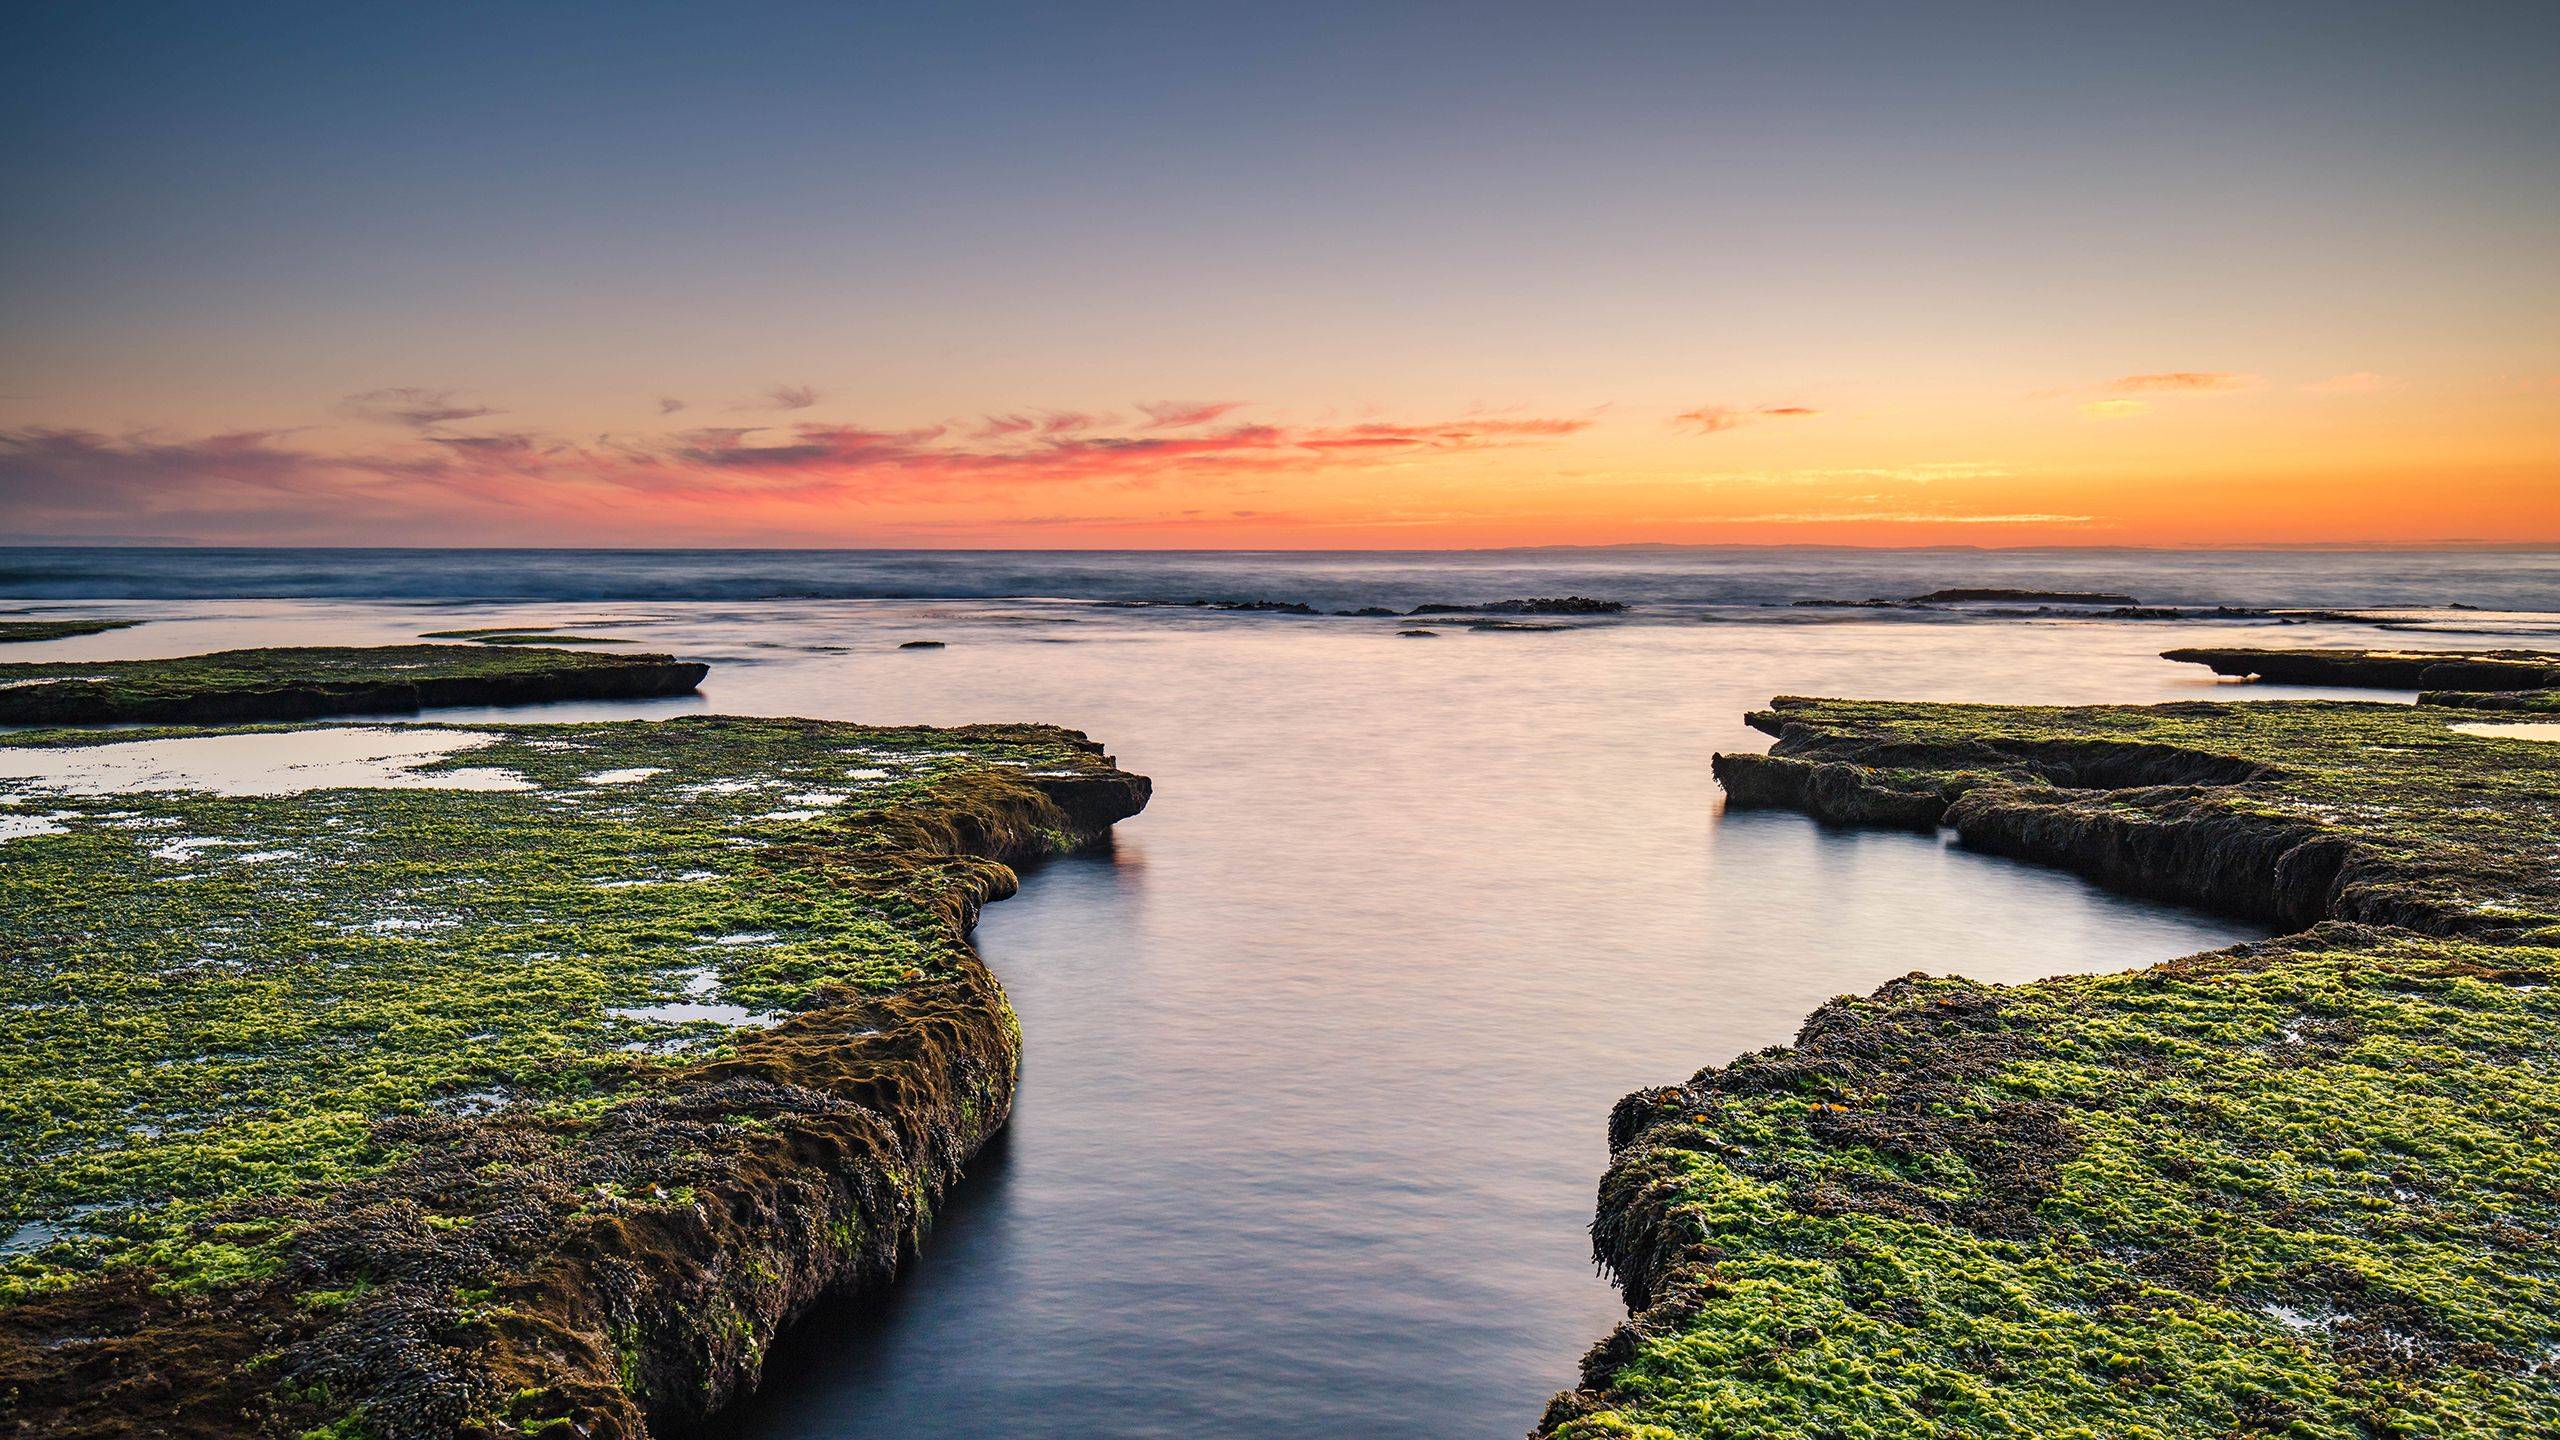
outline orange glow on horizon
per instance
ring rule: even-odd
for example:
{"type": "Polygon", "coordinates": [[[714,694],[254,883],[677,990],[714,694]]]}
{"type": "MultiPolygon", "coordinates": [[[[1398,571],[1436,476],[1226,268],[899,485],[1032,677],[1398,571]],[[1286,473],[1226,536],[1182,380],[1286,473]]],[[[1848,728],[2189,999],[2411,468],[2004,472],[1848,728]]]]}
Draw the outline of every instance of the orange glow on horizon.
{"type": "Polygon", "coordinates": [[[659,423],[572,441],[556,430],[499,426],[520,416],[441,391],[379,391],[340,401],[334,427],[243,427],[197,438],[33,425],[0,429],[0,473],[10,478],[8,526],[23,538],[64,535],[241,543],[889,546],[1047,548],[1457,548],[1644,543],[2025,546],[2528,545],[2560,541],[2560,384],[2436,386],[2342,368],[2288,384],[2234,371],[2160,371],[2029,393],[1640,405],[1520,406],[1443,418],[1298,419],[1282,409],[1225,400],[992,413],[882,427],[835,419],[814,387],[776,386],[742,423],[688,425],[669,401],[659,423]]]}

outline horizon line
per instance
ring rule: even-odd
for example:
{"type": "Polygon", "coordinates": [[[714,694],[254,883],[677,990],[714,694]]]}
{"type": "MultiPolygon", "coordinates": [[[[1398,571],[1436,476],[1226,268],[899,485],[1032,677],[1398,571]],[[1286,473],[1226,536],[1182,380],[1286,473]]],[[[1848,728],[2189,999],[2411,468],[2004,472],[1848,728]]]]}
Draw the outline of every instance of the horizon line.
{"type": "Polygon", "coordinates": [[[2044,551],[2107,553],[2560,553],[2560,538],[2525,541],[2446,539],[2408,541],[2261,541],[2164,544],[2051,542],[2008,545],[1964,544],[1897,545],[1836,541],[1704,542],[1636,541],[1488,546],[1270,546],[1248,547],[783,544],[729,545],[566,544],[558,545],[322,544],[241,544],[162,538],[0,538],[0,550],[188,550],[242,552],[399,552],[697,554],[1138,554],[1241,555],[1304,554],[1448,555],[1577,552],[1836,550],[1906,553],[2010,553],[2044,551]]]}

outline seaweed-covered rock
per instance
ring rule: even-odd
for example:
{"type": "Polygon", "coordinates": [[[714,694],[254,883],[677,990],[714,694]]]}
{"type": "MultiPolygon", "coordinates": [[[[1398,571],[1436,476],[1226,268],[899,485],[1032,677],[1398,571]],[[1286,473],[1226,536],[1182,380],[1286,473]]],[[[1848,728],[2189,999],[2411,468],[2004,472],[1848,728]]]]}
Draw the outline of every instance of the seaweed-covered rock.
{"type": "Polygon", "coordinates": [[[1792,602],[1799,607],[1832,608],[1902,608],[1995,602],[2080,606],[2108,606],[2132,609],[2141,608],[2135,597],[2109,592],[2084,592],[1992,587],[1962,587],[1941,589],[1910,597],[1855,600],[1837,599],[1806,599],[1792,602]]]}
{"type": "Polygon", "coordinates": [[[2082,592],[1990,587],[1959,587],[1941,589],[1908,598],[1905,603],[1918,604],[1994,602],[2028,602],[2081,605],[2133,606],[2139,603],[2134,597],[2110,592],[2082,592]]]}
{"type": "Polygon", "coordinates": [[[1426,604],[1418,606],[1408,613],[1414,616],[1453,615],[1611,615],[1625,613],[1630,607],[1624,602],[1576,596],[1513,599],[1475,604],[1426,604]]]}
{"type": "Polygon", "coordinates": [[[2420,692],[2416,702],[2423,706],[2483,711],[2560,713],[2560,688],[2539,690],[2506,691],[2434,690],[2420,692]]]}
{"type": "Polygon", "coordinates": [[[1915,976],[1817,1011],[1795,1043],[1621,1102],[1594,1240],[1635,1313],[1586,1360],[1583,1384],[1551,1405],[1540,1432],[1553,1437],[2052,1436],[2523,1436],[2560,1431],[2560,1284],[2547,1262],[2560,1214],[2549,1136],[2560,1130],[2560,951],[2331,928],[2297,941],[2243,947],[2131,973],[2001,987],[1915,976]]]}
{"type": "Polygon", "coordinates": [[[2560,1085],[2549,1062],[2560,1044],[2560,745],[2462,734],[2459,715],[2418,707],[2318,702],[2055,708],[1780,699],[1751,722],[1780,738],[1769,754],[1717,757],[1732,804],[1786,805],[1844,823],[1954,827],[1970,844],[2087,873],[2115,886],[2316,929],[2134,972],[1997,987],[1917,975],[1818,1011],[1795,1042],[1621,1102],[1593,1240],[1634,1311],[1550,1407],[1539,1432],[1556,1438],[2055,1435],[2148,1437],[2560,1435],[2560,1277],[2546,1261],[2560,1235],[2560,1085]]]}
{"type": "Polygon", "coordinates": [[[0,620],[0,644],[36,642],[84,636],[128,628],[144,623],[137,619],[89,619],[21,620],[0,620]]]}
{"type": "Polygon", "coordinates": [[[1766,756],[1719,755],[1714,763],[1733,803],[1786,805],[1843,823],[1947,824],[1978,847],[2074,869],[2119,888],[2291,925],[2340,918],[2448,933],[2516,934],[2560,924],[2560,879],[2544,858],[2560,847],[2560,746],[2474,736],[2452,728],[2462,717],[2425,707],[2321,701],[2191,702],[2153,706],[2058,708],[1784,699],[1749,720],[1780,740],[1766,756]]]}
{"type": "Polygon", "coordinates": [[[298,719],[337,714],[400,712],[429,708],[653,697],[691,693],[709,667],[657,653],[603,654],[521,644],[491,651],[473,643],[374,647],[289,647],[231,651],[157,660],[0,664],[0,724],[36,725],[153,722],[209,724],[298,719]]]}
{"type": "Polygon", "coordinates": [[[2560,687],[2560,654],[2532,650],[2430,651],[2355,649],[2283,649],[2230,647],[2178,649],[2164,652],[2164,659],[2207,666],[2218,674],[2276,683],[2438,691],[2519,691],[2560,687]]]}
{"type": "MultiPolygon", "coordinates": [[[[1149,787],[1075,732],[1013,726],[887,729],[806,720],[693,717],[612,724],[451,727],[463,749],[405,772],[398,789],[83,794],[39,778],[0,782],[44,827],[0,841],[0,1005],[0,1234],[0,1434],[35,1436],[639,1436],[687,1431],[754,1382],[773,1336],[820,1296],[881,1284],[920,1241],[945,1187],[1010,1110],[1020,1040],[1012,1011],[966,940],[977,906],[1013,890],[1011,865],[1094,839],[1145,803],[1149,787]]],[[[12,735],[0,750],[79,761],[120,746],[305,736],[269,730],[12,735]]]]}

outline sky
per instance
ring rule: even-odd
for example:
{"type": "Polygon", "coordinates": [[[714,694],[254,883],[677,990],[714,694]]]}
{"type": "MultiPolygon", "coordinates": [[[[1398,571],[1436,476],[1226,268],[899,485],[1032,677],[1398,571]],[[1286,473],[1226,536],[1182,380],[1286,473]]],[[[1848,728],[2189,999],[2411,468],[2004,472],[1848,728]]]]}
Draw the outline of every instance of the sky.
{"type": "Polygon", "coordinates": [[[2076,545],[2560,543],[2560,5],[2549,3],[1956,4],[1951,3],[907,5],[133,5],[22,6],[0,77],[0,542],[1374,548],[1640,543],[2076,545]]]}

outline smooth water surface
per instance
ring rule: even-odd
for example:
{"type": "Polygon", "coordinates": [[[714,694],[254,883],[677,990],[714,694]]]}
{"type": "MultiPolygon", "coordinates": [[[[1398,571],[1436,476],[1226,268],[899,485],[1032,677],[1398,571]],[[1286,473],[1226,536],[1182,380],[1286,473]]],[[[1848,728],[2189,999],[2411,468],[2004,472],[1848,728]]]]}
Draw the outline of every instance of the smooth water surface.
{"type": "MultiPolygon", "coordinates": [[[[1633,624],[1401,639],[1391,623],[1190,614],[1049,601],[769,601],[544,605],[219,601],[149,608],[193,617],[46,647],[54,655],[173,653],[254,642],[391,641],[464,625],[565,623],[715,662],[699,699],[436,714],[440,724],[729,710],[922,723],[1038,719],[1087,729],[1157,787],[1108,852],[1051,863],[983,920],[979,944],[1020,1010],[1028,1054],[1013,1127],[974,1167],[921,1261],[886,1303],[821,1310],[777,1352],[766,1389],[722,1427],[749,1436],[1519,1436],[1623,1310],[1589,1263],[1586,1231],[1615,1099],[1790,1037],[1810,1008],[1915,969],[1998,980],[2143,964],[2244,938],[2241,925],[2109,896],[2067,876],[1975,855],[1928,836],[1830,831],[1789,815],[1724,815],[1707,764],[1715,750],[1765,747],[1741,716],[1782,692],[2065,703],[2311,693],[2239,686],[2155,658],[2169,644],[2267,642],[2262,632],[2118,623],[1633,624]]],[[[2288,626],[2284,643],[2377,643],[2369,628],[2288,626]]]]}
{"type": "Polygon", "coordinates": [[[510,772],[489,768],[422,769],[431,763],[491,742],[488,734],[404,726],[315,728],[281,732],[173,737],[62,748],[0,749],[0,779],[29,781],[34,788],[85,794],[163,791],[198,791],[237,796],[279,796],[323,789],[410,789],[525,790],[532,783],[510,772]]]}

